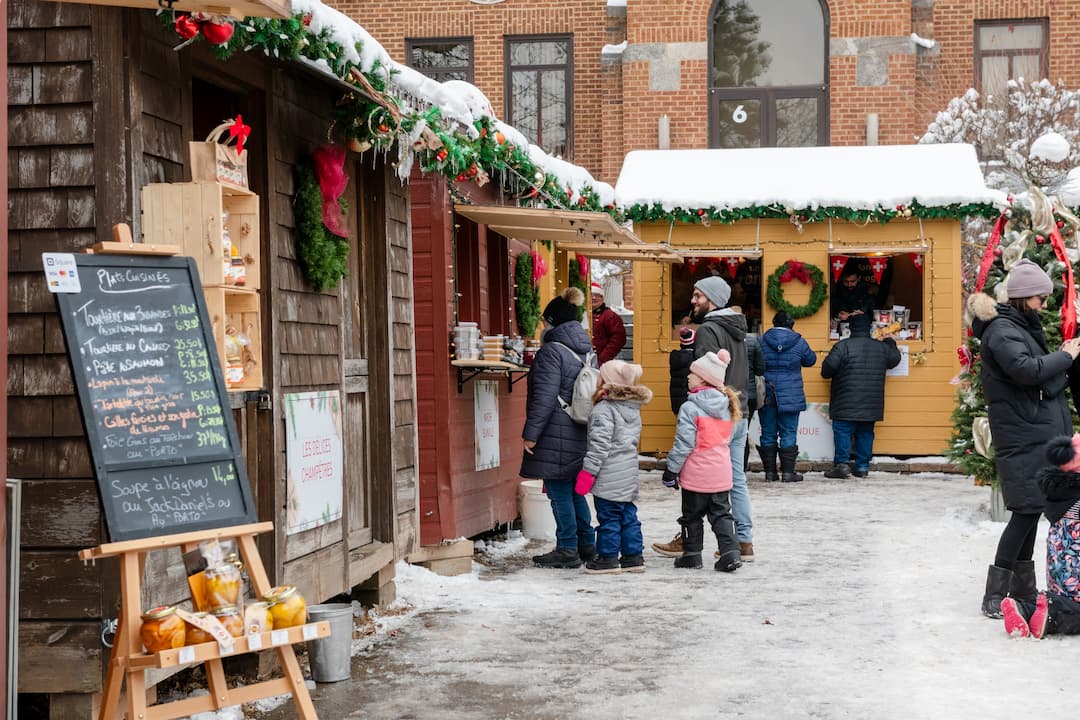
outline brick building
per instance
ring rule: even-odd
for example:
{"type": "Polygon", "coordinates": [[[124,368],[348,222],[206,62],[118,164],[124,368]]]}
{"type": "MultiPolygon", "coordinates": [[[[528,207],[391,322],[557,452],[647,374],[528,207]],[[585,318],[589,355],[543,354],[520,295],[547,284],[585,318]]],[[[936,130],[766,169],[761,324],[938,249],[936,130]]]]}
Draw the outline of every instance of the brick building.
{"type": "Polygon", "coordinates": [[[499,115],[543,145],[588,168],[599,180],[616,181],[626,151],[660,147],[664,133],[671,148],[817,144],[851,145],[875,142],[882,144],[908,144],[921,135],[936,112],[969,87],[1000,88],[1007,76],[1043,76],[1080,86],[1080,67],[1070,62],[1080,46],[1080,16],[1071,3],[1058,0],[636,0],[424,0],[345,0],[336,6],[357,19],[399,60],[437,76],[470,80],[488,96],[499,115]],[[754,49],[769,61],[753,63],[754,49]],[[565,124],[568,137],[563,141],[558,125],[565,124]],[[710,53],[717,59],[710,72],[710,53]]]}

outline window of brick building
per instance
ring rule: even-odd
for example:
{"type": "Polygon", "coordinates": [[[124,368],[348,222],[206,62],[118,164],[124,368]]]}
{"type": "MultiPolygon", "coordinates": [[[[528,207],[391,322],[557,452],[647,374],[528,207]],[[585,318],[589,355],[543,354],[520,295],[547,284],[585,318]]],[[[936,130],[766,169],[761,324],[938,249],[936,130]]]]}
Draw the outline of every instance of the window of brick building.
{"type": "Polygon", "coordinates": [[[548,153],[570,159],[572,151],[572,86],[573,64],[571,36],[520,36],[505,38],[506,113],[509,124],[517,128],[531,141],[548,153]]]}
{"type": "Polygon", "coordinates": [[[1007,81],[1022,78],[1031,82],[1048,76],[1048,18],[1039,19],[976,21],[975,26],[975,84],[980,93],[1003,98],[1007,95],[1007,81]]]}
{"type": "Polygon", "coordinates": [[[440,82],[450,80],[473,81],[473,42],[471,38],[445,38],[441,39],[406,39],[407,59],[408,65],[429,77],[440,82]]]}
{"type": "Polygon", "coordinates": [[[709,143],[713,148],[820,146],[828,144],[828,10],[824,0],[715,0],[710,17],[709,48],[710,68],[709,102],[710,116],[709,143]]]}

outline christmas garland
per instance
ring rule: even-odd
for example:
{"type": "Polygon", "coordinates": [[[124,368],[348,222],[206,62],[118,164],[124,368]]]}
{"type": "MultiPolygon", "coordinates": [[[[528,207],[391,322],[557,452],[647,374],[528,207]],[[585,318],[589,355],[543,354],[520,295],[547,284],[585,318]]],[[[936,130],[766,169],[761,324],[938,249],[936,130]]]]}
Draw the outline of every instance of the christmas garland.
{"type": "Polygon", "coordinates": [[[856,209],[836,206],[799,209],[775,204],[730,208],[686,208],[678,207],[665,209],[659,202],[651,205],[636,204],[624,209],[625,220],[642,221],[700,223],[707,226],[713,221],[728,224],[749,219],[785,219],[798,227],[806,223],[834,220],[848,221],[862,225],[871,222],[885,224],[893,220],[916,218],[927,220],[944,219],[960,219],[975,216],[993,219],[1000,214],[1001,208],[988,203],[954,204],[943,206],[924,206],[913,200],[910,205],[900,205],[894,208],[856,209]]]}
{"type": "Polygon", "coordinates": [[[323,225],[323,197],[313,167],[305,162],[297,166],[297,186],[294,201],[295,230],[302,269],[305,277],[317,291],[334,289],[347,272],[348,240],[334,235],[323,225]]]}
{"type": "MultiPolygon", "coordinates": [[[[586,275],[582,275],[580,262],[576,257],[569,260],[568,267],[569,285],[580,289],[587,300],[591,296],[586,281],[586,275]]],[[[578,318],[579,323],[584,317],[586,311],[584,305],[578,308],[578,318]]]]}
{"type": "Polygon", "coordinates": [[[533,337],[540,320],[539,290],[533,283],[533,267],[532,254],[528,252],[521,252],[517,257],[515,267],[515,313],[518,329],[522,337],[527,338],[533,337]]]}
{"type": "Polygon", "coordinates": [[[787,312],[794,319],[809,317],[818,312],[827,298],[827,286],[822,271],[814,265],[795,260],[788,260],[779,267],[769,277],[767,287],[767,300],[772,307],[779,311],[787,312]],[[796,306],[785,301],[782,284],[795,279],[812,285],[809,301],[806,305],[796,306]]]}

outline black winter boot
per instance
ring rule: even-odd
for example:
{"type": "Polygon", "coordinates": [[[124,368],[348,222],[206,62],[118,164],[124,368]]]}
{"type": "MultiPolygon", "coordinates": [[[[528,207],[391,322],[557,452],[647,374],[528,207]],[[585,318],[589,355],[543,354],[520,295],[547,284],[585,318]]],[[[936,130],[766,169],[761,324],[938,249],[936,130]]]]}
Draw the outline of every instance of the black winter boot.
{"type": "Polygon", "coordinates": [[[578,568],[583,564],[576,549],[557,548],[543,555],[533,556],[532,560],[537,567],[560,569],[569,569],[578,568]]]}
{"type": "Polygon", "coordinates": [[[684,550],[683,555],[675,560],[674,567],[679,568],[701,569],[702,565],[701,553],[703,545],[704,531],[703,524],[700,520],[691,526],[682,525],[681,530],[684,550]]]}
{"type": "Polygon", "coordinates": [[[701,569],[703,566],[701,552],[695,553],[684,553],[682,557],[675,559],[674,564],[674,568],[697,569],[701,569]]]}
{"type": "Polygon", "coordinates": [[[579,557],[583,562],[587,562],[596,558],[597,554],[595,545],[588,545],[586,546],[579,546],[578,553],[579,557]]]}
{"type": "Polygon", "coordinates": [[[1016,561],[1013,570],[1013,575],[1009,587],[1009,596],[1027,603],[1034,603],[1038,595],[1037,585],[1034,565],[1034,561],[1016,561]]]}
{"type": "Polygon", "coordinates": [[[765,475],[766,482],[775,482],[780,479],[777,471],[776,464],[778,449],[776,446],[759,446],[758,451],[762,461],[765,475]]]}
{"type": "Polygon", "coordinates": [[[845,463],[838,463],[840,464],[835,464],[833,468],[824,472],[824,477],[835,479],[845,479],[851,477],[851,473],[850,466],[845,463]]]}
{"type": "Polygon", "coordinates": [[[721,555],[714,565],[714,570],[721,572],[733,572],[742,566],[740,553],[736,551],[730,551],[721,555]]]}
{"type": "Polygon", "coordinates": [[[998,619],[1002,618],[1001,601],[1007,596],[1013,576],[1013,571],[994,565],[989,565],[984,596],[981,607],[982,614],[989,618],[998,619]]]}
{"type": "Polygon", "coordinates": [[[781,482],[800,482],[804,479],[802,474],[796,472],[795,468],[798,454],[798,446],[792,446],[785,448],[780,448],[779,453],[781,468],[781,482]]]}

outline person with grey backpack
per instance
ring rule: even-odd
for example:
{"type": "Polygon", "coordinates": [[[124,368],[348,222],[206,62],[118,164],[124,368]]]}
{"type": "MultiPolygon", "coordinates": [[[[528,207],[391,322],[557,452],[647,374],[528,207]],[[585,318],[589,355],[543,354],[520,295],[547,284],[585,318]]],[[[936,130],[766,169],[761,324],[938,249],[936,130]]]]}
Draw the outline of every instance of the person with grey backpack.
{"type": "MultiPolygon", "coordinates": [[[[542,335],[543,346],[535,355],[527,380],[526,420],[522,434],[524,449],[520,473],[521,477],[543,480],[556,522],[556,546],[554,550],[531,558],[538,567],[566,569],[578,567],[595,556],[596,544],[590,509],[584,497],[573,492],[576,476],[583,466],[587,445],[587,426],[571,417],[579,377],[584,367],[593,365],[591,340],[578,319],[585,295],[577,288],[569,287],[547,304],[542,315],[545,329],[542,335]]],[[[597,386],[594,378],[590,396],[597,386]]]]}

